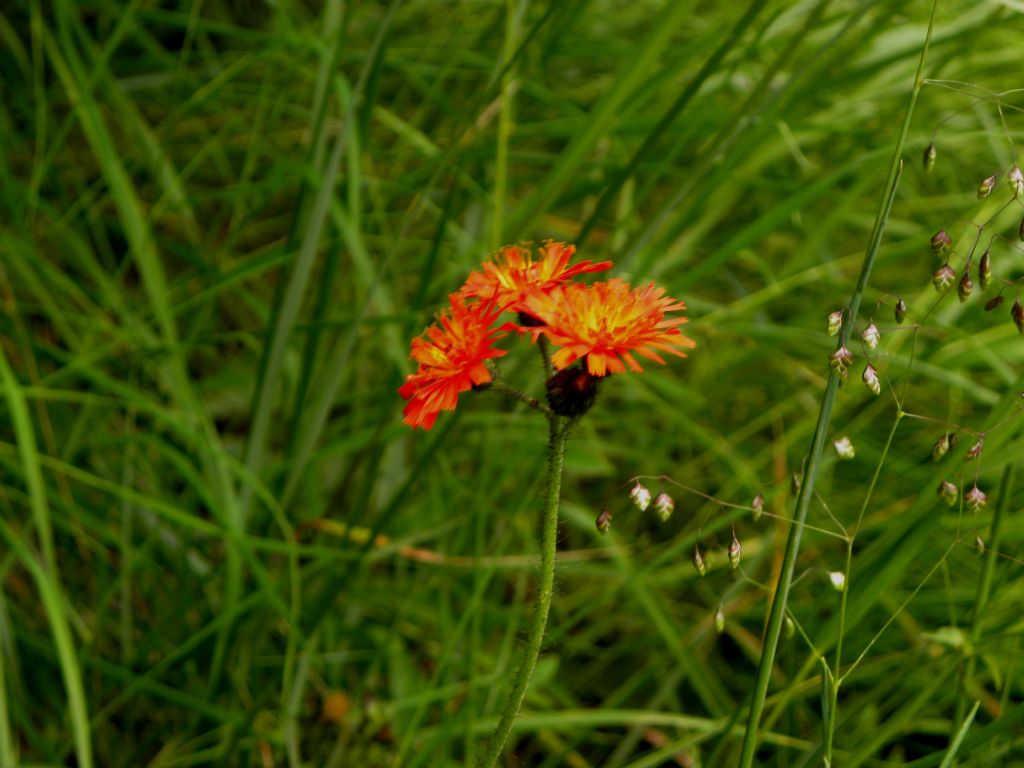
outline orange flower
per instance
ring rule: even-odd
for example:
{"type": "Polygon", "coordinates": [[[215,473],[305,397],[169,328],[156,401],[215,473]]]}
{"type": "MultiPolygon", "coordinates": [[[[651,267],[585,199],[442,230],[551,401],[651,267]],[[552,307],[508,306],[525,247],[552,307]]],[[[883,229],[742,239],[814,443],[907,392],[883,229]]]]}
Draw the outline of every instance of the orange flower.
{"type": "Polygon", "coordinates": [[[492,301],[477,302],[467,306],[462,296],[453,293],[449,298],[451,309],[440,312],[437,324],[428,328],[424,335],[412,340],[411,357],[420,364],[416,373],[408,375],[405,384],[397,391],[408,402],[404,408],[405,422],[411,426],[430,430],[441,410],[454,410],[459,394],[473,387],[491,381],[491,375],[483,361],[504,355],[505,351],[493,347],[492,343],[503,334],[491,328],[501,311],[492,301]]]}
{"type": "Polygon", "coordinates": [[[584,261],[570,267],[569,260],[575,252],[575,246],[557,242],[547,241],[539,250],[539,259],[534,261],[529,249],[519,246],[507,246],[501,249],[493,261],[485,263],[481,272],[474,272],[470,274],[461,290],[463,296],[492,299],[503,309],[520,310],[527,295],[536,291],[547,291],[581,274],[609,269],[613,265],[609,260],[595,264],[589,261],[584,261]]]}
{"type": "Polygon", "coordinates": [[[686,308],[684,303],[664,295],[664,290],[652,284],[634,289],[620,279],[614,278],[608,281],[585,285],[577,283],[553,288],[546,293],[534,292],[525,301],[525,311],[540,320],[545,325],[531,330],[535,339],[541,332],[560,348],[551,358],[556,368],[563,369],[585,356],[588,373],[598,376],[625,371],[624,361],[634,372],[643,370],[630,353],[635,353],[664,365],[658,351],[686,357],[679,347],[690,348],[696,346],[695,342],[682,334],[677,326],[688,321],[683,317],[666,317],[666,312],[682,311],[686,308]]]}

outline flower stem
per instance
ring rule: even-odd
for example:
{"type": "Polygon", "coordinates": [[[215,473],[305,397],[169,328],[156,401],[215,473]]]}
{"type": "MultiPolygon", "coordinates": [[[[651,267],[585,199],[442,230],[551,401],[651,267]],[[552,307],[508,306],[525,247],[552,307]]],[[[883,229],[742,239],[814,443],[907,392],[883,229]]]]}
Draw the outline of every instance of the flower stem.
{"type": "Polygon", "coordinates": [[[490,388],[494,391],[504,395],[515,401],[522,402],[532,409],[540,411],[551,419],[552,413],[548,406],[536,398],[531,397],[520,391],[506,384],[501,380],[496,377],[490,383],[490,388]]]}
{"type": "MultiPolygon", "coordinates": [[[[790,529],[782,564],[776,583],[761,655],[758,666],[739,763],[740,768],[751,768],[756,751],[760,718],[763,710],[784,618],[804,526],[813,493],[841,375],[833,368],[826,388],[812,440],[803,484],[797,498],[793,524],[790,529]]],[[[879,249],[902,169],[901,155],[918,95],[923,83],[922,77],[926,57],[930,44],[938,0],[935,0],[909,103],[893,157],[885,190],[858,281],[851,298],[848,315],[849,320],[840,332],[837,349],[846,346],[879,249]]]]}
{"type": "Polygon", "coordinates": [[[480,765],[484,768],[492,768],[497,762],[509,737],[514,720],[519,711],[538,659],[544,636],[553,593],[558,516],[565,445],[570,420],[555,415],[549,417],[550,435],[547,474],[547,487],[543,521],[541,572],[536,605],[525,649],[511,691],[503,709],[498,725],[488,747],[486,755],[480,765]]]}

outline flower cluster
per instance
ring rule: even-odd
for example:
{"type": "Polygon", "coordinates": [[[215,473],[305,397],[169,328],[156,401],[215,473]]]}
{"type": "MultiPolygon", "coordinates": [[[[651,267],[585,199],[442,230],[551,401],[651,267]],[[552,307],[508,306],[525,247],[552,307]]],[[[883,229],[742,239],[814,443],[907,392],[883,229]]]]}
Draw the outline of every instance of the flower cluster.
{"type": "Polygon", "coordinates": [[[686,309],[685,303],[669,297],[652,283],[634,288],[619,278],[587,285],[572,280],[580,275],[607,270],[612,263],[583,261],[570,265],[575,246],[548,241],[534,253],[528,246],[506,246],[479,270],[471,273],[459,291],[449,296],[449,306],[439,314],[437,322],[412,342],[411,356],[419,366],[398,391],[407,402],[403,412],[408,425],[430,430],[441,410],[454,410],[460,393],[492,382],[494,373],[488,361],[507,353],[494,345],[511,330],[557,347],[550,362],[561,373],[580,360],[579,376],[556,382],[559,388],[572,387],[593,393],[593,379],[612,373],[643,370],[633,355],[664,364],[661,352],[686,357],[682,350],[696,345],[677,328],[688,320],[680,316],[668,316],[686,309]],[[517,320],[498,324],[501,314],[514,312],[517,320]]]}

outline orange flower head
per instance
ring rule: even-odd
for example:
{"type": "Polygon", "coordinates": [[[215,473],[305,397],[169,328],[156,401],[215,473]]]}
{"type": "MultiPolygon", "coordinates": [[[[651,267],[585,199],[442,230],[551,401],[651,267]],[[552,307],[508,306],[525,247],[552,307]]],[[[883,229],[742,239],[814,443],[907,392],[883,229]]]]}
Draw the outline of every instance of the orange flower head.
{"type": "Polygon", "coordinates": [[[558,242],[547,241],[539,248],[538,259],[534,260],[529,249],[521,246],[507,246],[501,249],[493,261],[484,263],[482,270],[470,274],[460,292],[465,296],[492,299],[503,309],[521,310],[528,295],[535,292],[545,292],[581,274],[606,270],[613,266],[610,261],[595,263],[586,260],[569,267],[569,260],[575,252],[575,246],[558,242]]]}
{"type": "Polygon", "coordinates": [[[542,322],[544,326],[529,330],[536,337],[542,333],[560,348],[551,359],[560,371],[585,356],[588,373],[597,376],[624,372],[626,364],[633,371],[643,370],[631,353],[665,364],[658,351],[686,357],[679,348],[693,348],[697,343],[682,334],[677,326],[688,322],[684,317],[666,317],[666,313],[686,310],[685,303],[664,295],[664,289],[656,287],[653,283],[633,289],[621,279],[615,278],[586,286],[578,283],[555,287],[546,292],[534,292],[527,297],[524,310],[542,322]]]}
{"type": "Polygon", "coordinates": [[[467,305],[464,298],[456,293],[449,296],[450,310],[443,310],[438,317],[438,322],[427,329],[423,335],[413,340],[411,346],[411,356],[419,365],[416,372],[407,376],[406,383],[397,391],[408,402],[403,410],[405,422],[412,427],[431,429],[440,410],[454,410],[459,394],[477,385],[490,382],[492,377],[483,361],[504,355],[505,351],[492,347],[493,342],[504,334],[492,328],[501,311],[492,301],[475,302],[467,305]]]}

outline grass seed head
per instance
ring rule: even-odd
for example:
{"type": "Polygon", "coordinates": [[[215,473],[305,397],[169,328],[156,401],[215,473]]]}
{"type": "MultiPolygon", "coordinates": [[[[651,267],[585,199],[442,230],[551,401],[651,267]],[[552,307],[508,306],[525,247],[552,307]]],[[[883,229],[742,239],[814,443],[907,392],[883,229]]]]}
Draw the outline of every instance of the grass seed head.
{"type": "Polygon", "coordinates": [[[666,492],[661,491],[654,501],[654,505],[655,511],[658,517],[662,522],[666,522],[672,515],[674,508],[674,500],[666,492]]]}
{"type": "Polygon", "coordinates": [[[987,198],[992,192],[996,184],[997,178],[994,174],[982,181],[979,185],[977,192],[977,198],[982,199],[987,198]]]}
{"type": "Polygon", "coordinates": [[[942,293],[952,285],[956,278],[956,273],[947,262],[932,274],[932,283],[937,292],[942,293]]]}
{"type": "Polygon", "coordinates": [[[988,288],[992,281],[993,275],[990,250],[986,250],[980,258],[978,266],[978,279],[981,289],[984,290],[988,288]]]}
{"type": "Polygon", "coordinates": [[[972,295],[974,285],[969,271],[965,271],[959,282],[957,291],[960,302],[963,303],[972,295]]]}
{"type": "Polygon", "coordinates": [[[958,487],[953,483],[946,480],[941,481],[937,490],[938,495],[950,506],[954,506],[956,504],[959,494],[958,487]]]}
{"type": "Polygon", "coordinates": [[[630,491],[630,497],[633,502],[641,512],[645,511],[651,503],[651,494],[649,490],[638,481],[636,481],[635,485],[630,491]]]}
{"type": "Polygon", "coordinates": [[[929,175],[934,168],[937,156],[937,148],[933,141],[925,148],[922,160],[924,172],[929,175]]]}

